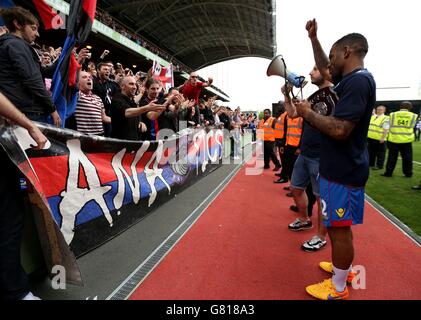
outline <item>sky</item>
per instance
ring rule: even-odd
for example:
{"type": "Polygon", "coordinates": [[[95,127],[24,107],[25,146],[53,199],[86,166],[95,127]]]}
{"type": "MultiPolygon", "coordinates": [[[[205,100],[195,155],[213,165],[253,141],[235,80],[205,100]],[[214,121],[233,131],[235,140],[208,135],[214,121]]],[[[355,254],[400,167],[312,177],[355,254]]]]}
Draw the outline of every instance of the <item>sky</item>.
{"type": "MultiPolygon", "coordinates": [[[[365,66],[376,78],[378,101],[391,100],[404,100],[421,99],[421,31],[419,0],[355,0],[351,1],[337,0],[307,0],[293,1],[277,0],[276,20],[277,46],[277,54],[282,54],[290,71],[305,76],[309,81],[309,74],[314,64],[312,49],[305,27],[307,21],[313,18],[317,19],[319,39],[327,55],[334,41],[349,33],[356,32],[363,34],[368,40],[369,50],[365,60],[365,66]]],[[[241,106],[243,110],[262,110],[271,106],[282,98],[280,91],[284,79],[276,76],[266,77],[266,70],[271,60],[259,58],[244,58],[224,62],[198,71],[202,77],[214,76],[214,86],[219,87],[230,96],[231,100],[227,105],[232,107],[241,106]]],[[[306,85],[304,92],[305,97],[317,90],[313,85],[306,85]]]]}

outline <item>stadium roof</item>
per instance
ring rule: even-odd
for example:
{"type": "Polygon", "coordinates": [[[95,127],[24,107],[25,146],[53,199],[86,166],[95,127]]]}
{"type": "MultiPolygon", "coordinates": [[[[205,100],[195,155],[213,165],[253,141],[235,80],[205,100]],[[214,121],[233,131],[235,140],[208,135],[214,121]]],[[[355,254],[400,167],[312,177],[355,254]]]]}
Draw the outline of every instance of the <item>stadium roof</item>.
{"type": "Polygon", "coordinates": [[[143,0],[139,1],[103,0],[98,0],[98,7],[105,11],[129,28],[191,68],[196,70],[216,63],[236,58],[253,56],[272,59],[276,52],[276,30],[275,15],[276,9],[275,0],[227,0],[223,1],[215,0],[143,0]]]}

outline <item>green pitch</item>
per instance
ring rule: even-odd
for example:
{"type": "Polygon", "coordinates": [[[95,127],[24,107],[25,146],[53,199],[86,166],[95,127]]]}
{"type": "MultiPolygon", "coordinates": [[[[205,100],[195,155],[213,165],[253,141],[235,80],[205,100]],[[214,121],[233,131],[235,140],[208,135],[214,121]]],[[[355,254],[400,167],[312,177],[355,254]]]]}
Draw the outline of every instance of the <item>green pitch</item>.
{"type": "Polygon", "coordinates": [[[366,193],[377,202],[410,228],[416,233],[421,236],[421,191],[417,191],[411,190],[411,187],[419,184],[421,180],[421,142],[413,142],[413,149],[414,154],[413,159],[413,178],[405,178],[402,172],[402,161],[399,159],[392,178],[386,178],[379,175],[385,171],[381,170],[376,171],[370,170],[370,177],[366,187],[366,193]]]}

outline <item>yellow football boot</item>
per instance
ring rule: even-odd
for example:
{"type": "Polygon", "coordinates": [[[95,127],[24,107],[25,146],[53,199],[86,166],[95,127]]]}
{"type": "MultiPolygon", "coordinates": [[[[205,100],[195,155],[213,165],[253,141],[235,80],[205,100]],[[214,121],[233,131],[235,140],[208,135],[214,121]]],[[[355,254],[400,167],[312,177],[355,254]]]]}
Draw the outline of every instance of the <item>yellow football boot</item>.
{"type": "Polygon", "coordinates": [[[307,293],[316,298],[322,300],[339,300],[346,299],[349,297],[349,293],[347,288],[342,292],[337,292],[331,278],[320,283],[306,287],[306,289],[307,293]]]}
{"type": "MultiPolygon", "coordinates": [[[[321,269],[329,273],[333,274],[333,264],[330,262],[320,262],[319,265],[321,269]]],[[[351,270],[348,274],[347,280],[347,284],[349,285],[351,284],[353,280],[356,275],[356,273],[355,272],[351,270]]]]}

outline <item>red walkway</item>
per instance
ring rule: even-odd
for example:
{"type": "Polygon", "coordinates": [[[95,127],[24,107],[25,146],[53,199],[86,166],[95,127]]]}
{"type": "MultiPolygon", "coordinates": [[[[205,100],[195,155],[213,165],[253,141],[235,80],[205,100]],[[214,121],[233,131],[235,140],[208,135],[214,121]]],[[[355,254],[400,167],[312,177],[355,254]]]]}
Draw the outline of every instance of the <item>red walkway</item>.
{"type": "MultiPolygon", "coordinates": [[[[246,176],[243,168],[189,231],[129,299],[208,300],[242,300],[313,299],[305,293],[305,286],[321,281],[329,276],[317,267],[319,261],[330,261],[330,245],[325,249],[317,253],[302,252],[299,245],[313,235],[314,230],[295,233],[288,230],[286,226],[296,218],[296,214],[289,210],[292,200],[286,197],[282,187],[271,182],[274,178],[272,171],[266,171],[262,176],[246,176]]],[[[421,249],[373,208],[366,203],[365,224],[354,228],[356,255],[354,265],[364,265],[367,273],[367,290],[351,290],[351,299],[421,299],[421,249]]]]}

